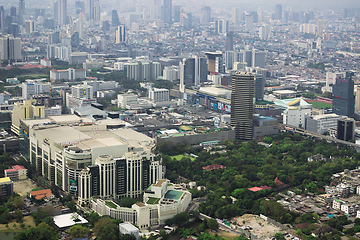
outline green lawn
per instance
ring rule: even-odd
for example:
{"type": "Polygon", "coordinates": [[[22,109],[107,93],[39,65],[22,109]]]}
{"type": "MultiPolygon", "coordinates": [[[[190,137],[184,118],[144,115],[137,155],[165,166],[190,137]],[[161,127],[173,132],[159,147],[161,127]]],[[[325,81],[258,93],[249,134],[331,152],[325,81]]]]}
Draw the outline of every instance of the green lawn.
{"type": "Polygon", "coordinates": [[[105,204],[110,207],[116,209],[117,207],[114,203],[109,201],[105,201],[105,204]]]}
{"type": "Polygon", "coordinates": [[[327,103],[319,102],[311,102],[312,106],[317,108],[324,109],[328,108],[332,108],[332,105],[327,103]]]}
{"type": "Polygon", "coordinates": [[[159,202],[160,198],[155,198],[149,197],[149,201],[148,199],[147,204],[157,204],[159,202]]]}
{"type": "Polygon", "coordinates": [[[175,158],[178,162],[179,161],[184,157],[187,157],[191,159],[191,161],[195,160],[195,158],[188,156],[186,156],[182,154],[174,156],[171,156],[171,158],[175,158]]]}

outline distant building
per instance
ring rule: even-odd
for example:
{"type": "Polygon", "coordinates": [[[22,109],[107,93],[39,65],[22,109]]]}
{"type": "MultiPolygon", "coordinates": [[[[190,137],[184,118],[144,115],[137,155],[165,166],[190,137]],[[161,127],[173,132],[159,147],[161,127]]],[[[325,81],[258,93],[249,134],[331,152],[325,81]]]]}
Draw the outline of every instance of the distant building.
{"type": "Polygon", "coordinates": [[[136,104],[138,103],[138,99],[137,95],[133,94],[119,94],[118,97],[118,107],[123,108],[121,109],[126,109],[126,107],[127,105],[136,104]]]}
{"type": "Polygon", "coordinates": [[[126,32],[125,25],[122,25],[118,26],[118,27],[116,31],[116,44],[125,43],[126,39],[126,32]]]}
{"type": "Polygon", "coordinates": [[[224,34],[229,32],[229,21],[227,20],[223,20],[224,19],[220,20],[216,20],[215,23],[215,33],[218,34],[224,34]]]}
{"type": "Polygon", "coordinates": [[[6,197],[10,197],[13,196],[13,181],[8,177],[3,177],[5,178],[0,178],[0,198],[6,197]]]}
{"type": "Polygon", "coordinates": [[[60,70],[52,69],[50,72],[50,78],[51,82],[60,81],[60,80],[69,81],[73,81],[79,79],[83,80],[84,79],[86,78],[86,70],[84,69],[76,69],[70,68],[66,70],[60,70]]]}
{"type": "Polygon", "coordinates": [[[325,132],[329,132],[329,129],[333,128],[337,128],[338,122],[338,120],[346,118],[344,116],[340,116],[336,114],[326,114],[324,115],[305,115],[305,129],[320,134],[324,134],[325,132]]]}
{"type": "Polygon", "coordinates": [[[39,79],[31,80],[29,79],[22,83],[22,97],[25,99],[31,99],[29,98],[33,95],[37,95],[43,93],[47,93],[51,90],[50,89],[51,84],[50,83],[46,81],[46,77],[45,79],[39,79]]]}
{"type": "Polygon", "coordinates": [[[166,89],[153,88],[149,89],[149,99],[154,102],[162,102],[169,101],[169,90],[167,89],[166,89]]]}
{"type": "Polygon", "coordinates": [[[17,37],[8,36],[4,37],[0,37],[0,62],[9,64],[17,61],[21,61],[22,60],[21,49],[21,39],[17,37]]]}
{"type": "Polygon", "coordinates": [[[93,87],[89,85],[76,85],[71,87],[71,93],[74,98],[85,99],[93,99],[94,94],[93,87]]]}

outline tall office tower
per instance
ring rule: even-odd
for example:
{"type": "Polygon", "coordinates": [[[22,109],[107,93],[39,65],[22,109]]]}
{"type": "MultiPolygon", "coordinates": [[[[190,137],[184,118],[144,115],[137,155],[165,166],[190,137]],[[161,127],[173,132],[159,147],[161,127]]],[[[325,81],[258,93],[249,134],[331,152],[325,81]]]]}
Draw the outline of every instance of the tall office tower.
{"type": "Polygon", "coordinates": [[[257,23],[258,21],[258,13],[254,11],[252,11],[248,14],[252,16],[253,16],[253,23],[257,23]]]}
{"type": "Polygon", "coordinates": [[[251,67],[252,65],[252,59],[253,53],[252,55],[252,50],[244,50],[243,53],[243,62],[246,62],[248,67],[251,67]]]}
{"type": "Polygon", "coordinates": [[[233,38],[234,34],[233,31],[231,31],[227,33],[226,36],[226,40],[225,51],[233,51],[233,38]]]}
{"type": "Polygon", "coordinates": [[[223,34],[229,32],[229,21],[225,20],[219,20],[215,21],[215,33],[218,34],[223,34]]]}
{"type": "Polygon", "coordinates": [[[194,56],[190,58],[185,58],[179,63],[180,69],[180,91],[184,93],[185,86],[200,86],[201,83],[206,81],[207,77],[207,63],[206,58],[198,56],[194,56]]]}
{"type": "Polygon", "coordinates": [[[10,12],[10,16],[12,17],[16,17],[16,7],[11,7],[10,12]]]}
{"type": "Polygon", "coordinates": [[[211,7],[205,6],[201,8],[201,12],[200,23],[203,24],[209,23],[211,20],[211,7]]]}
{"type": "Polygon", "coordinates": [[[253,15],[246,15],[245,18],[245,31],[251,31],[255,28],[254,27],[253,15]]]}
{"type": "Polygon", "coordinates": [[[35,9],[35,19],[36,19],[40,16],[46,17],[45,16],[45,9],[35,9]]]}
{"type": "Polygon", "coordinates": [[[256,50],[253,50],[252,55],[253,53],[252,58],[252,65],[250,66],[255,67],[259,67],[264,68],[265,66],[265,52],[256,50]]]}
{"type": "Polygon", "coordinates": [[[57,44],[61,42],[60,35],[60,33],[58,32],[53,32],[49,34],[48,37],[48,43],[51,44],[57,44]]]}
{"type": "Polygon", "coordinates": [[[62,26],[67,24],[67,0],[57,0],[56,9],[55,7],[54,11],[57,11],[57,21],[58,25],[62,26]]]}
{"type": "Polygon", "coordinates": [[[1,33],[5,30],[4,21],[5,20],[4,13],[4,7],[2,6],[0,6],[0,33],[1,33]]]}
{"type": "Polygon", "coordinates": [[[100,21],[100,15],[101,13],[100,4],[99,0],[95,0],[94,3],[94,10],[93,8],[94,15],[93,19],[97,21],[100,21]]]}
{"type": "Polygon", "coordinates": [[[181,16],[181,6],[179,5],[177,5],[173,7],[174,17],[174,22],[180,22],[181,16]]]}
{"type": "Polygon", "coordinates": [[[281,4],[277,4],[275,7],[275,14],[274,16],[275,20],[281,20],[282,18],[282,6],[281,4]]]}
{"type": "Polygon", "coordinates": [[[323,20],[321,19],[318,20],[317,33],[317,37],[322,38],[323,32],[323,20]]]}
{"type": "Polygon", "coordinates": [[[234,61],[234,55],[235,55],[234,51],[225,51],[225,69],[227,70],[231,70],[233,69],[234,61]]]}
{"type": "Polygon", "coordinates": [[[345,141],[354,140],[355,138],[355,121],[352,119],[348,119],[340,120],[339,118],[337,125],[337,139],[339,139],[345,141]]]}
{"type": "Polygon", "coordinates": [[[190,13],[182,13],[181,16],[180,22],[183,27],[185,31],[190,30],[192,27],[192,14],[190,13]]]}
{"type": "Polygon", "coordinates": [[[125,25],[122,25],[118,26],[118,27],[116,31],[116,44],[125,43],[126,39],[126,32],[125,25]]]}
{"type": "Polygon", "coordinates": [[[76,10],[76,14],[81,14],[79,13],[85,12],[85,2],[80,1],[76,1],[75,4],[76,10]]]}
{"type": "Polygon", "coordinates": [[[25,8],[25,1],[23,0],[19,0],[18,18],[18,22],[21,26],[22,25],[24,24],[25,8]]]}
{"type": "Polygon", "coordinates": [[[161,14],[161,5],[160,0],[153,0],[152,4],[150,6],[150,19],[159,19],[161,14]]]}
{"type": "Polygon", "coordinates": [[[164,23],[169,24],[173,23],[172,22],[172,0],[164,0],[163,3],[163,19],[164,23]]]}
{"type": "Polygon", "coordinates": [[[20,32],[20,25],[19,27],[18,23],[11,23],[9,29],[8,33],[14,36],[14,37],[18,37],[20,32]]]}
{"type": "Polygon", "coordinates": [[[117,10],[112,10],[112,26],[115,27],[119,26],[120,24],[119,18],[118,15],[117,10]]]}
{"type": "Polygon", "coordinates": [[[355,102],[354,95],[354,81],[352,80],[353,72],[346,72],[344,78],[340,73],[336,78],[336,82],[333,86],[332,96],[333,98],[333,112],[336,114],[351,117],[355,116],[354,115],[354,106],[355,102]]]}
{"type": "Polygon", "coordinates": [[[256,74],[255,77],[255,99],[258,100],[263,100],[264,96],[265,79],[265,77],[264,76],[260,74],[256,74]]]}
{"type": "Polygon", "coordinates": [[[264,11],[260,10],[257,11],[258,18],[258,22],[260,23],[264,21],[264,11]]]}
{"type": "Polygon", "coordinates": [[[35,21],[31,20],[26,20],[25,23],[25,29],[26,33],[30,33],[34,32],[36,28],[35,21]]]}
{"type": "Polygon", "coordinates": [[[232,9],[232,22],[235,24],[239,24],[241,19],[240,8],[235,7],[233,8],[232,9]]]}
{"type": "Polygon", "coordinates": [[[0,61],[4,63],[8,63],[9,64],[16,61],[21,61],[22,58],[21,53],[21,39],[16,37],[8,36],[4,37],[0,37],[0,61]]]}
{"type": "Polygon", "coordinates": [[[209,73],[215,75],[213,74],[224,73],[225,71],[223,56],[222,52],[206,52],[205,54],[207,55],[208,61],[208,69],[209,73]]]}
{"type": "Polygon", "coordinates": [[[360,112],[360,87],[358,87],[356,88],[356,92],[355,107],[355,112],[360,112]]]}
{"type": "Polygon", "coordinates": [[[264,25],[260,27],[259,30],[259,38],[263,40],[265,40],[269,38],[269,35],[271,31],[271,29],[270,25],[264,25]]]}
{"type": "Polygon", "coordinates": [[[232,82],[231,105],[231,126],[233,126],[235,130],[235,139],[252,140],[253,138],[253,107],[254,85],[254,76],[250,73],[244,73],[236,72],[232,77],[232,82]]]}

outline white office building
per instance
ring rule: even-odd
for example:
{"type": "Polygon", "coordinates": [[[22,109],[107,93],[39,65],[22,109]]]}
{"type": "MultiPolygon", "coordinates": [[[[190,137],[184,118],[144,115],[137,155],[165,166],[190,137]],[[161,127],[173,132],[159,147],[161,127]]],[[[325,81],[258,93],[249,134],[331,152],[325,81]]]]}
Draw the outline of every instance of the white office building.
{"type": "Polygon", "coordinates": [[[175,81],[180,79],[180,67],[178,66],[167,66],[169,67],[164,67],[163,74],[163,79],[166,80],[171,81],[175,81]]]}
{"type": "Polygon", "coordinates": [[[25,99],[30,99],[31,96],[43,93],[48,93],[50,89],[50,85],[52,85],[48,82],[44,82],[42,81],[47,81],[46,77],[45,79],[41,79],[31,80],[29,79],[22,83],[22,97],[25,99]]]}
{"type": "Polygon", "coordinates": [[[312,111],[312,105],[308,103],[304,100],[300,98],[294,98],[296,99],[292,99],[278,100],[274,102],[276,106],[281,108],[283,111],[282,116],[283,114],[283,123],[289,125],[295,126],[296,127],[305,128],[305,116],[306,114],[311,115],[312,111]]]}
{"type": "Polygon", "coordinates": [[[305,129],[320,134],[324,134],[324,133],[329,131],[330,128],[337,128],[338,120],[342,120],[347,118],[346,117],[335,114],[326,114],[322,115],[305,115],[305,129]]]}
{"type": "Polygon", "coordinates": [[[160,102],[164,102],[169,101],[169,90],[167,89],[152,88],[150,89],[149,90],[149,99],[155,103],[160,102]]]}
{"type": "Polygon", "coordinates": [[[83,84],[85,85],[79,85],[73,86],[71,87],[72,95],[74,98],[85,99],[93,99],[94,91],[92,86],[83,84]]]}

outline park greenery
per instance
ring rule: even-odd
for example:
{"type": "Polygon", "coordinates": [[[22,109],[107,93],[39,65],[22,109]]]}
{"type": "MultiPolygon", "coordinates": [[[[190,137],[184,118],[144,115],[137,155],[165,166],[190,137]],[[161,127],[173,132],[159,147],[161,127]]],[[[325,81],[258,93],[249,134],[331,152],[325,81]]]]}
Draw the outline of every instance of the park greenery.
{"type": "MultiPolygon", "coordinates": [[[[206,186],[207,200],[199,206],[200,212],[221,219],[242,215],[246,213],[258,214],[262,213],[280,222],[291,224],[301,220],[299,215],[293,212],[285,212],[283,206],[274,201],[265,201],[264,199],[276,200],[273,190],[278,187],[274,180],[277,178],[285,184],[292,183],[296,194],[311,192],[318,194],[323,193],[324,186],[330,183],[332,174],[348,169],[353,169],[359,166],[360,154],[353,149],[343,145],[338,145],[324,141],[316,141],[304,138],[297,134],[293,135],[284,133],[271,137],[265,137],[264,142],[273,145],[268,148],[253,141],[246,142],[238,141],[227,141],[223,143],[227,152],[220,155],[219,153],[211,154],[200,149],[194,149],[189,146],[180,144],[176,145],[161,144],[158,150],[163,153],[163,160],[168,169],[166,177],[175,183],[180,175],[190,181],[196,181],[198,185],[206,186]],[[170,156],[185,153],[196,153],[199,157],[192,161],[188,157],[184,157],[180,160],[174,160],[170,156]],[[323,154],[329,161],[308,162],[308,157],[316,154],[323,154]],[[223,165],[227,169],[218,169],[214,171],[203,170],[203,166],[218,164],[223,165]],[[265,185],[273,188],[256,192],[249,191],[248,188],[265,185]],[[230,196],[238,199],[233,202],[230,196]]],[[[192,190],[193,196],[205,194],[197,190],[192,190]]]]}

